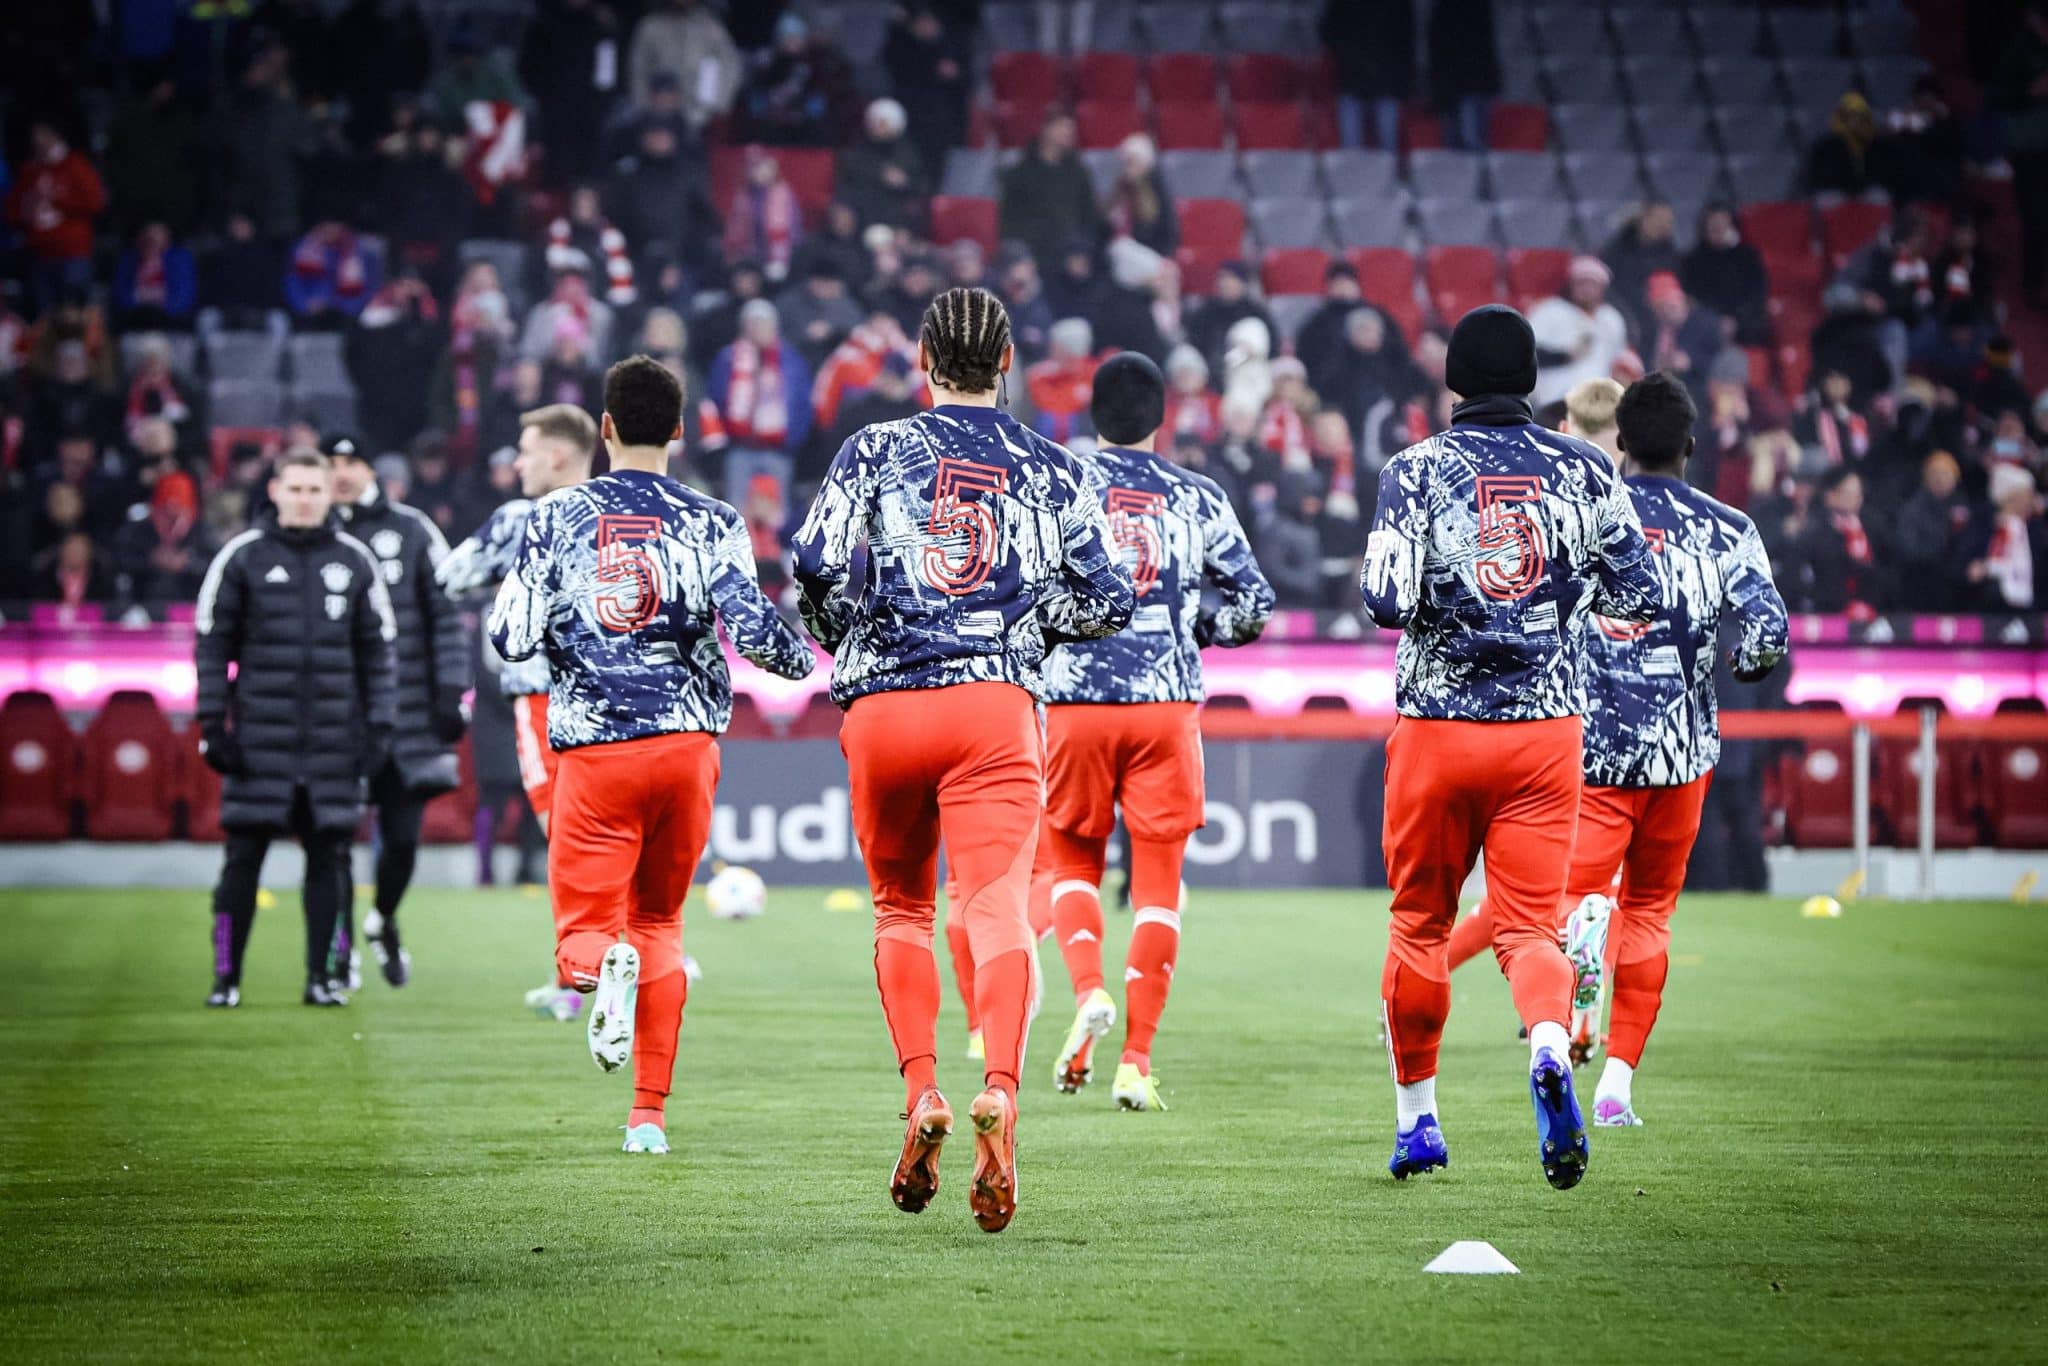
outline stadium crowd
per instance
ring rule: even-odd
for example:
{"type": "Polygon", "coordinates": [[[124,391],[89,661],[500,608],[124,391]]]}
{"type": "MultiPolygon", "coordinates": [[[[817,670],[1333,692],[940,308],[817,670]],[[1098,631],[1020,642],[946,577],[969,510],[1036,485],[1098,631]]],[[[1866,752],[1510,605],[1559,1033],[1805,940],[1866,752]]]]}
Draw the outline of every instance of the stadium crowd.
{"type": "MultiPolygon", "coordinates": [[[[560,400],[592,408],[605,365],[644,350],[685,378],[690,399],[676,473],[733,501],[750,523],[764,582],[786,586],[786,537],[839,442],[863,424],[912,413],[925,394],[910,338],[929,297],[948,284],[988,284],[1011,310],[1021,357],[1009,404],[1052,438],[1085,443],[1093,369],[1117,349],[1151,354],[1169,374],[1171,451],[1227,489],[1284,606],[1356,612],[1357,568],[1377,470],[1393,452],[1448,423],[1444,317],[1404,317],[1367,299],[1354,265],[1333,260],[1318,301],[1277,326],[1256,262],[1224,261],[1199,296],[1182,280],[1179,218],[1151,136],[1125,137],[1104,189],[1078,154],[1075,116],[1057,105],[999,181],[999,247],[933,238],[930,206],[949,153],[968,139],[986,45],[976,0],[896,6],[874,72],[855,70],[832,30],[773,0],[722,9],[706,0],[540,0],[513,43],[463,14],[435,30],[411,0],[354,0],[334,14],[311,0],[133,4],[105,31],[91,6],[24,6],[3,21],[5,236],[0,239],[0,599],[108,603],[118,612],[191,600],[218,544],[246,522],[275,452],[348,434],[377,452],[382,484],[459,539],[516,490],[510,451],[520,411],[560,400]],[[290,407],[235,382],[259,368],[295,375],[290,407]],[[831,149],[823,192],[783,149],[831,149]]],[[[1634,203],[1601,249],[1572,259],[1558,295],[1526,301],[1541,346],[1540,406],[1589,376],[1679,372],[1702,413],[1692,479],[1757,518],[1792,606],[1817,612],[2028,611],[2048,600],[2048,536],[2038,481],[2048,437],[2048,391],[2023,377],[2003,309],[2039,307],[2041,264],[2027,260],[2021,300],[1998,299],[1964,164],[2008,166],[2032,255],[2044,248],[2041,129],[2048,116],[2048,6],[1984,5],[2007,25],[1985,83],[2005,115],[2003,146],[1966,131],[1931,76],[1896,110],[1847,91],[1806,162],[1814,195],[1889,199],[1887,226],[1831,271],[1790,395],[1774,339],[1767,268],[1734,206],[1712,202],[1688,225],[1661,199],[1634,203]]],[[[1422,50],[1372,38],[1416,21],[1412,0],[1332,0],[1321,19],[1343,143],[1391,142],[1405,102],[1428,90],[1455,145],[1482,146],[1503,56],[1485,5],[1450,27],[1437,5],[1422,50]]],[[[1039,5],[1049,43],[1088,6],[1039,5]]]]}

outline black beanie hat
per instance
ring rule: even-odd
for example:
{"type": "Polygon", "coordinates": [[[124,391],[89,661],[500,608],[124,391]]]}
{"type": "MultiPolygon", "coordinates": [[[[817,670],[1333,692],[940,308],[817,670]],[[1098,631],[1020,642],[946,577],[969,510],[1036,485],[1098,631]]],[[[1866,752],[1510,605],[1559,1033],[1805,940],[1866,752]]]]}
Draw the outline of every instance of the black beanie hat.
{"type": "Polygon", "coordinates": [[[1090,417],[1100,437],[1111,445],[1126,446],[1142,440],[1159,429],[1164,420],[1166,385],[1162,372],[1152,360],[1141,353],[1125,351],[1106,359],[1094,374],[1090,417]]]}
{"type": "Polygon", "coordinates": [[[1457,323],[1449,341],[1445,381],[1454,394],[1464,398],[1495,394],[1525,396],[1534,390],[1537,378],[1535,341],[1530,324],[1521,313],[1505,305],[1491,304],[1472,309],[1457,323]]]}

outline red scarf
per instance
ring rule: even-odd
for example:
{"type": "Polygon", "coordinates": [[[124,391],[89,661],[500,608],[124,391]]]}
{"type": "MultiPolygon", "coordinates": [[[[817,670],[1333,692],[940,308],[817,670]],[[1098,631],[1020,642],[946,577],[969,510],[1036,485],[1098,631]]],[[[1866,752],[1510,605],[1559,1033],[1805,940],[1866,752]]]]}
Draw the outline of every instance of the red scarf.
{"type": "Polygon", "coordinates": [[[2024,610],[2033,607],[2033,555],[2026,520],[2001,512],[1996,519],[1994,534],[1986,559],[1989,578],[1996,584],[2007,607],[2024,610]]]}
{"type": "Polygon", "coordinates": [[[1835,511],[1829,513],[1831,523],[1843,540],[1847,556],[1853,563],[1866,564],[1871,562],[1871,549],[1869,540],[1857,513],[1835,511]]]}
{"type": "Polygon", "coordinates": [[[128,397],[126,415],[128,430],[132,433],[137,422],[150,416],[161,416],[174,423],[183,423],[190,415],[190,411],[180,396],[170,375],[166,373],[152,379],[146,375],[138,375],[132,385],[128,397]],[[156,401],[153,409],[149,403],[153,397],[156,401]]]}
{"type": "Polygon", "coordinates": [[[1220,396],[1205,390],[1193,394],[1169,393],[1163,426],[1169,437],[1168,446],[1181,441],[1191,441],[1207,446],[1219,442],[1223,434],[1220,396]]]}
{"type": "Polygon", "coordinates": [[[864,324],[854,329],[843,343],[829,356],[816,377],[811,398],[817,424],[828,428],[836,422],[840,406],[871,388],[891,352],[902,355],[914,365],[916,354],[893,323],[885,327],[864,324]]]}
{"type": "Polygon", "coordinates": [[[334,291],[338,297],[352,298],[362,293],[367,284],[367,268],[352,231],[338,223],[321,224],[304,236],[294,249],[292,264],[293,271],[302,279],[315,280],[331,274],[334,291]]]}
{"type": "Polygon", "coordinates": [[[166,251],[152,240],[151,244],[142,248],[138,255],[133,283],[133,302],[136,307],[148,307],[163,308],[167,299],[167,275],[165,265],[166,251]]]}
{"type": "Polygon", "coordinates": [[[1829,465],[1839,465],[1851,457],[1859,459],[1868,453],[1870,441],[1867,419],[1851,410],[1838,410],[1823,408],[1816,414],[1816,435],[1828,458],[1829,465]]]}
{"type": "Polygon", "coordinates": [[[1285,459],[1306,453],[1308,444],[1306,426],[1300,414],[1291,404],[1279,399],[1269,401],[1262,419],[1258,439],[1265,449],[1285,459]]]}
{"type": "Polygon", "coordinates": [[[724,422],[728,438],[737,446],[780,450],[787,439],[788,401],[782,372],[780,346],[765,351],[743,338],[734,343],[724,422]]]}
{"type": "Polygon", "coordinates": [[[465,105],[463,112],[469,138],[463,173],[479,203],[492,205],[500,187],[519,180],[526,172],[526,161],[524,112],[516,105],[502,101],[474,100],[465,105]]]}
{"type": "Polygon", "coordinates": [[[1931,302],[1930,273],[1926,260],[1902,250],[1895,256],[1891,273],[1891,279],[1894,286],[1909,293],[1917,307],[1924,308],[1931,302]]]}

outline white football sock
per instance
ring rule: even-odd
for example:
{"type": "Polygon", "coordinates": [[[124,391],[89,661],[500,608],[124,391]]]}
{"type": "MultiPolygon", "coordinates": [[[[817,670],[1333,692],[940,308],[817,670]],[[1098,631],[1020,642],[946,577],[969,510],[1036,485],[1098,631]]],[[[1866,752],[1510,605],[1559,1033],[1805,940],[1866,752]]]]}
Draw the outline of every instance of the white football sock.
{"type": "Polygon", "coordinates": [[[1568,1057],[1570,1042],[1570,1036],[1565,1024],[1553,1021],[1543,1021],[1532,1026],[1529,1031],[1532,1064],[1541,1050],[1548,1049],[1560,1059],[1568,1057]]]}
{"type": "Polygon", "coordinates": [[[1596,1088],[1596,1099],[1610,1099],[1618,1101],[1625,1107],[1631,1105],[1631,1095],[1633,1067],[1613,1056],[1608,1056],[1596,1088]]]}
{"type": "Polygon", "coordinates": [[[1397,1084],[1397,1130],[1404,1132],[1412,1128],[1421,1116],[1436,1114],[1435,1079],[1431,1077],[1412,1084],[1397,1084]]]}

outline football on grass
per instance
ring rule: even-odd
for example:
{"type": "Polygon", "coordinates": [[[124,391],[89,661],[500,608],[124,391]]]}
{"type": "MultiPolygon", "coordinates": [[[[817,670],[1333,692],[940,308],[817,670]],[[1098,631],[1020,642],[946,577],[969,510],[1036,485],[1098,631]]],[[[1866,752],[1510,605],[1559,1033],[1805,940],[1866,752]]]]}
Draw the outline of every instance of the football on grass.
{"type": "Polygon", "coordinates": [[[758,874],[744,867],[728,866],[716,873],[706,887],[707,902],[712,915],[720,919],[736,921],[758,917],[765,907],[766,886],[758,874]]]}

